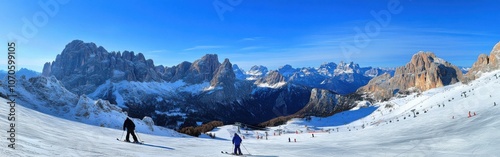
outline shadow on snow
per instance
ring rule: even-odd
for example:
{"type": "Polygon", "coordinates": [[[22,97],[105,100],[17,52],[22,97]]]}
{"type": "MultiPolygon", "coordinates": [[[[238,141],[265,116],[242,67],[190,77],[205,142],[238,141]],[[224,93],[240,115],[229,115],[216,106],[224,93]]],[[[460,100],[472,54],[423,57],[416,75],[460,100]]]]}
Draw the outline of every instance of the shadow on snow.
{"type": "Polygon", "coordinates": [[[319,127],[324,127],[339,126],[348,124],[366,117],[367,116],[374,112],[379,107],[371,106],[367,107],[361,108],[357,110],[350,110],[335,114],[333,116],[327,117],[314,117],[309,121],[299,121],[293,122],[293,124],[304,125],[319,127]]]}
{"type": "Polygon", "coordinates": [[[146,146],[158,148],[170,150],[176,150],[174,148],[166,147],[167,146],[162,146],[151,144],[143,143],[145,144],[141,144],[141,145],[146,146]]]}

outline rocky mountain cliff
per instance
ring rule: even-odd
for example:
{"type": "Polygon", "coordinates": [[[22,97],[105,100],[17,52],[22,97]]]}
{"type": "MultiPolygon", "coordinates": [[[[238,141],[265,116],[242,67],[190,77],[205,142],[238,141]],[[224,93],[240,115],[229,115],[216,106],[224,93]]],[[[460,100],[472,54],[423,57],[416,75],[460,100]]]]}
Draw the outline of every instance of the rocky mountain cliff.
{"type": "Polygon", "coordinates": [[[274,85],[280,83],[285,83],[285,79],[278,71],[274,70],[270,71],[266,76],[267,77],[265,77],[257,79],[256,84],[263,84],[274,85]]]}
{"type": "Polygon", "coordinates": [[[134,52],[126,51],[122,52],[113,52],[109,53],[106,49],[93,43],[85,43],[80,40],[74,40],[66,46],[60,55],[57,55],[56,59],[51,63],[45,63],[42,74],[44,76],[54,76],[63,83],[65,87],[75,94],[87,94],[92,92],[100,85],[110,78],[114,81],[122,81],[120,80],[147,82],[154,81],[160,81],[162,80],[160,76],[155,70],[153,61],[150,59],[146,60],[142,53],[134,54],[134,52]]]}
{"type": "Polygon", "coordinates": [[[500,60],[500,42],[498,42],[493,48],[489,56],[485,54],[481,54],[466,75],[467,81],[473,80],[479,77],[480,77],[481,74],[485,72],[489,72],[493,70],[499,69],[500,67],[499,58],[500,60]]]}
{"type": "Polygon", "coordinates": [[[459,68],[444,60],[437,57],[433,52],[419,52],[413,56],[409,63],[404,66],[397,68],[393,77],[389,78],[389,75],[382,75],[375,78],[366,85],[357,91],[361,93],[371,93],[377,99],[384,99],[392,97],[395,93],[405,91],[414,88],[420,91],[424,91],[430,89],[456,83],[462,81],[462,73],[459,68]]]}
{"type": "Polygon", "coordinates": [[[295,114],[306,116],[316,116],[323,117],[330,116],[336,113],[351,109],[356,105],[356,101],[362,100],[361,96],[357,94],[352,94],[344,96],[338,94],[324,89],[319,89],[316,88],[312,89],[310,99],[307,105],[301,110],[295,114]]]}

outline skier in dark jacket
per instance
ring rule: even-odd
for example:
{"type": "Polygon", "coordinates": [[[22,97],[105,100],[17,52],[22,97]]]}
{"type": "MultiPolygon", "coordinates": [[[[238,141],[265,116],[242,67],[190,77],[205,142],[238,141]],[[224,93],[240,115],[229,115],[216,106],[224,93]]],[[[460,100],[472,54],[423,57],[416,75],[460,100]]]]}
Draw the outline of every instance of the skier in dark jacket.
{"type": "Polygon", "coordinates": [[[232,141],[232,142],[235,146],[234,150],[234,154],[238,155],[242,155],[240,147],[240,145],[242,141],[242,139],[236,134],[238,133],[235,133],[233,138],[232,141]],[[238,151],[239,153],[236,152],[238,151]]]}
{"type": "Polygon", "coordinates": [[[140,142],[138,141],[136,136],[134,132],[135,128],[135,125],[132,120],[130,120],[127,116],[127,118],[124,122],[123,128],[124,132],[126,128],[127,131],[126,140],[124,141],[129,142],[130,142],[129,139],[129,135],[131,134],[133,138],[135,143],[136,143],[140,142]]]}

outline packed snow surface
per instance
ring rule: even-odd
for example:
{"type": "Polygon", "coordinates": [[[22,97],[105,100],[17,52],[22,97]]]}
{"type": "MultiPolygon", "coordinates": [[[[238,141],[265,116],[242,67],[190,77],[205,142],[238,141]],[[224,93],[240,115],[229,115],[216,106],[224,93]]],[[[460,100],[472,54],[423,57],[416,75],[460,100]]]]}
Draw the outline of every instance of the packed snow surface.
{"type": "MultiPolygon", "coordinates": [[[[240,130],[240,134],[245,137],[243,141],[242,151],[249,156],[267,157],[338,156],[497,156],[500,152],[500,91],[500,77],[500,70],[488,73],[484,73],[482,77],[467,84],[456,84],[427,91],[420,94],[414,94],[401,98],[397,98],[337,114],[333,116],[324,118],[313,117],[309,120],[303,119],[294,119],[284,125],[267,129],[268,138],[265,138],[266,131],[254,131],[240,130]]],[[[75,122],[44,114],[24,107],[20,103],[16,107],[16,150],[7,147],[8,142],[6,139],[8,127],[7,115],[9,108],[6,100],[0,99],[0,122],[2,131],[1,135],[3,145],[0,149],[2,156],[163,156],[228,156],[219,152],[224,151],[231,152],[232,147],[230,138],[238,129],[234,126],[228,125],[217,128],[210,133],[215,133],[216,138],[212,139],[205,136],[201,138],[184,137],[165,135],[160,136],[147,134],[139,132],[139,138],[145,141],[144,145],[133,144],[117,141],[124,131],[75,122]]]]}

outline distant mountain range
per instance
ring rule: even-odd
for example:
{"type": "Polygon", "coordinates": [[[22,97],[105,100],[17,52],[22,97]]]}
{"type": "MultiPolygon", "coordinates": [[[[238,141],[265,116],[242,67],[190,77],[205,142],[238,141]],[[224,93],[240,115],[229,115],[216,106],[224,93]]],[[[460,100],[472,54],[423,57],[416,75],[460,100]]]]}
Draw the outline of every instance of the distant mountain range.
{"type": "Polygon", "coordinates": [[[372,78],[386,72],[392,74],[394,70],[375,68],[360,68],[358,64],[350,63],[326,63],[317,68],[293,68],[288,64],[277,70],[269,70],[264,66],[254,66],[247,72],[232,63],[227,59],[220,63],[216,54],[208,54],[193,62],[183,62],[173,67],[155,66],[152,59],[145,59],[143,54],[129,51],[119,52],[109,52],[104,48],[93,43],[86,43],[78,39],[68,44],[61,54],[57,56],[55,61],[51,63],[46,63],[42,74],[46,77],[53,76],[62,82],[64,87],[73,93],[80,95],[84,94],[96,99],[103,99],[119,106],[128,111],[131,116],[137,117],[150,116],[159,124],[171,125],[188,118],[192,118],[199,121],[220,120],[227,122],[239,121],[253,124],[265,121],[275,117],[292,114],[302,109],[308,103],[312,89],[319,88],[329,90],[335,95],[340,96],[354,92],[357,88],[366,84],[372,78]]]}
{"type": "MultiPolygon", "coordinates": [[[[27,79],[34,77],[40,76],[41,74],[41,73],[31,70],[24,68],[22,68],[15,72],[16,77],[20,77],[24,76],[27,79]]],[[[0,70],[0,78],[5,78],[8,74],[8,72],[3,70],[0,70]]]]}

